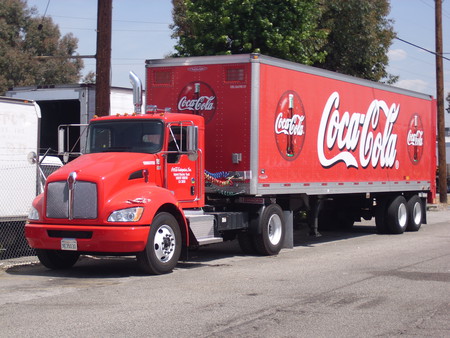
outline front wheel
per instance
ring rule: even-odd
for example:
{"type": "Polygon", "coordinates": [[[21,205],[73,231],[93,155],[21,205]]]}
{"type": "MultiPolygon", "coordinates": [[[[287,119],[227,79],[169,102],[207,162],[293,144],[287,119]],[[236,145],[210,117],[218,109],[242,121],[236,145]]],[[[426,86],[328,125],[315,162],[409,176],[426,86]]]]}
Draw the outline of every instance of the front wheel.
{"type": "Polygon", "coordinates": [[[137,254],[137,261],[143,271],[152,274],[163,274],[171,272],[178,262],[181,252],[181,232],[177,221],[172,214],[162,212],[156,215],[151,225],[147,244],[144,250],[137,254]]]}
{"type": "Polygon", "coordinates": [[[258,253],[262,255],[275,255],[279,253],[283,245],[285,233],[285,224],[282,210],[280,206],[276,204],[271,204],[265,208],[259,218],[260,232],[259,234],[255,235],[254,240],[255,247],[258,253]]]}
{"type": "Polygon", "coordinates": [[[46,267],[50,269],[63,269],[72,267],[76,263],[79,258],[80,254],[78,252],[74,251],[50,250],[46,249],[36,249],[36,253],[38,258],[42,264],[46,267]]]}

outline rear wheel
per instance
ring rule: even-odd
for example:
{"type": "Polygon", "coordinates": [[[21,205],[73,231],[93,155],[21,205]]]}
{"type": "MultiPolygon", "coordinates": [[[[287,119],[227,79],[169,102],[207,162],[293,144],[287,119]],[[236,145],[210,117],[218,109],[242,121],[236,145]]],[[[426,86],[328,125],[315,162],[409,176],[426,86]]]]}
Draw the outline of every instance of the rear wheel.
{"type": "Polygon", "coordinates": [[[177,221],[172,214],[162,212],[156,215],[150,228],[147,244],[144,250],[137,255],[138,264],[144,272],[152,274],[163,274],[171,272],[178,262],[181,252],[181,232],[177,221]]]}
{"type": "Polygon", "coordinates": [[[408,224],[408,218],[407,205],[406,199],[402,196],[396,196],[389,204],[386,211],[386,222],[389,233],[394,234],[400,234],[405,231],[408,224]]]}
{"type": "Polygon", "coordinates": [[[417,195],[413,195],[408,201],[407,204],[408,220],[408,224],[406,230],[409,231],[418,231],[420,228],[422,223],[424,212],[422,200],[417,195]]]}
{"type": "Polygon", "coordinates": [[[375,211],[375,218],[376,230],[378,234],[387,234],[388,230],[386,222],[386,215],[387,201],[384,199],[377,199],[377,205],[375,211]]]}
{"type": "Polygon", "coordinates": [[[73,266],[78,260],[80,255],[78,252],[74,251],[50,250],[46,249],[36,249],[36,253],[38,258],[42,264],[46,267],[50,269],[60,269],[69,268],[73,266]]]}
{"type": "Polygon", "coordinates": [[[254,240],[255,247],[257,252],[262,255],[277,255],[282,248],[285,234],[285,226],[283,214],[281,207],[276,204],[271,204],[264,209],[259,219],[260,233],[255,235],[254,240]]]}

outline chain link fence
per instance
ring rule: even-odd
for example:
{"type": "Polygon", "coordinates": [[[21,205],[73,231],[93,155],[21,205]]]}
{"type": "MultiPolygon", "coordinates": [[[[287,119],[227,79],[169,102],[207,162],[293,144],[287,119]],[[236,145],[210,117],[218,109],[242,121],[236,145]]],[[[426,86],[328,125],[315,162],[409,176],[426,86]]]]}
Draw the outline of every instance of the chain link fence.
{"type": "Polygon", "coordinates": [[[24,233],[25,224],[32,202],[36,195],[42,191],[47,176],[63,165],[58,158],[44,158],[40,164],[24,162],[22,158],[16,158],[13,156],[9,156],[8,160],[0,160],[0,260],[26,256],[31,256],[35,255],[35,251],[28,246],[24,233]]]}

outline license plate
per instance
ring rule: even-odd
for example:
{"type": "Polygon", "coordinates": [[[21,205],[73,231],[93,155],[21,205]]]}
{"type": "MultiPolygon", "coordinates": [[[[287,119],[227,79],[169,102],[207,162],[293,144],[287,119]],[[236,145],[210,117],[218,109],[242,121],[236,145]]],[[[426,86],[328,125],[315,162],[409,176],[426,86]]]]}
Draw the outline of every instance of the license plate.
{"type": "Polygon", "coordinates": [[[71,239],[65,238],[61,240],[61,250],[66,250],[77,251],[77,243],[76,239],[71,239]]]}

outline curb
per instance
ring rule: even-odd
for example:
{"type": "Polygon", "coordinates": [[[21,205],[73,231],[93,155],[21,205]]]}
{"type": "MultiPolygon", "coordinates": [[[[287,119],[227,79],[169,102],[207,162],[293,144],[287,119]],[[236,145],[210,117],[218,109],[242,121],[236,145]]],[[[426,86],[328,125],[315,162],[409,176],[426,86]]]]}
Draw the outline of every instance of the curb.
{"type": "Polygon", "coordinates": [[[4,260],[0,260],[0,271],[5,271],[10,268],[20,266],[31,265],[40,263],[38,258],[35,256],[25,256],[27,257],[22,257],[4,260]]]}

